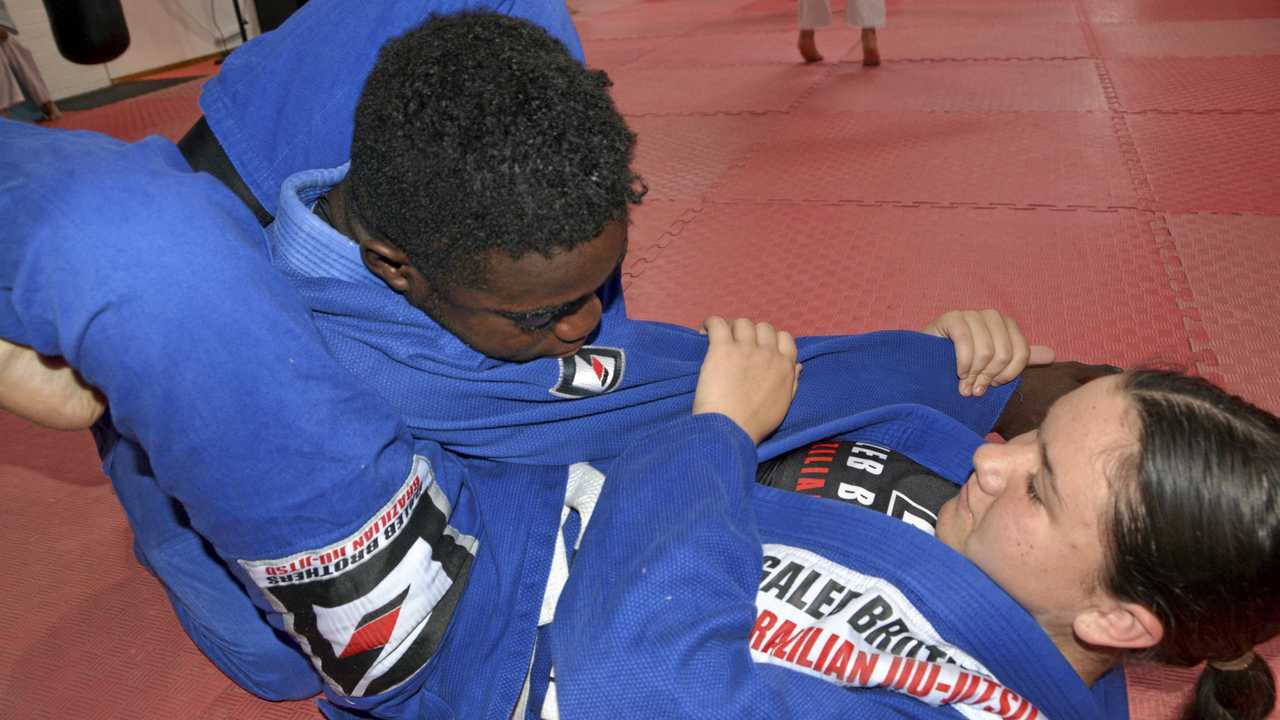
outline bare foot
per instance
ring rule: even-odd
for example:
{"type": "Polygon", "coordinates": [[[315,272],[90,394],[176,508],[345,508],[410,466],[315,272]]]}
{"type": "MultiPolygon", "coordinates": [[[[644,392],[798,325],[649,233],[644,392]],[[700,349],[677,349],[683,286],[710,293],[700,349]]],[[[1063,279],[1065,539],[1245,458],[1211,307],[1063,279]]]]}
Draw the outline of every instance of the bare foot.
{"type": "Polygon", "coordinates": [[[802,30],[799,32],[798,45],[799,52],[806,63],[814,63],[823,61],[823,57],[817,49],[814,30],[802,30]]]}
{"type": "Polygon", "coordinates": [[[867,67],[875,67],[881,64],[880,53],[879,55],[877,34],[875,28],[863,28],[861,32],[861,42],[863,50],[863,65],[867,67]]]}
{"type": "Polygon", "coordinates": [[[62,113],[53,101],[42,104],[41,109],[45,115],[45,121],[54,121],[58,119],[62,116],[62,113]]]}

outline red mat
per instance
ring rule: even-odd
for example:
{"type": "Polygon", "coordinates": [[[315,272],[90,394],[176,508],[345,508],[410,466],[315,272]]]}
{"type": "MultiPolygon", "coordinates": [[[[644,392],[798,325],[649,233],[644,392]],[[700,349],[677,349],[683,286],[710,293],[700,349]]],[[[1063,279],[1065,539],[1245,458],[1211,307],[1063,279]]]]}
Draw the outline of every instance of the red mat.
{"type": "MultiPolygon", "coordinates": [[[[710,312],[765,317],[798,332],[829,333],[888,327],[915,327],[950,307],[995,305],[1014,313],[1030,336],[1073,358],[1121,363],[1167,360],[1195,368],[1273,410],[1280,410],[1280,294],[1280,54],[1280,5],[1271,0],[889,0],[889,25],[879,34],[884,66],[862,69],[856,32],[843,27],[842,2],[836,1],[836,24],[817,35],[828,62],[804,67],[795,52],[795,0],[571,0],[590,64],[610,71],[619,103],[639,137],[636,165],[651,187],[648,199],[634,214],[624,280],[634,315],[694,325],[710,312]]],[[[159,588],[132,560],[128,531],[84,434],[57,434],[0,416],[0,560],[11,572],[0,605],[0,719],[128,718],[284,720],[319,717],[311,703],[270,704],[255,700],[220,676],[181,633],[159,588]]],[[[130,140],[156,133],[177,139],[197,115],[198,81],[92,111],[68,114],[59,127],[99,129],[130,140]]],[[[1172,720],[1196,671],[1139,666],[1128,669],[1134,720],[1172,720]]],[[[1280,642],[1262,651],[1275,663],[1280,642]]]]}
{"type": "Polygon", "coordinates": [[[904,203],[1134,207],[1138,201],[1110,120],[1105,114],[1072,112],[1054,113],[884,112],[823,114],[796,111],[779,120],[769,142],[757,145],[749,159],[730,173],[712,195],[718,200],[886,201],[904,203]]]}
{"type": "Polygon", "coordinates": [[[1117,92],[1120,108],[1132,112],[1166,112],[1190,111],[1209,112],[1280,111],[1280,55],[1253,57],[1204,58],[1112,59],[1106,63],[1117,92]]]}
{"type": "MultiPolygon", "coordinates": [[[[836,68],[831,78],[808,95],[796,110],[830,113],[855,112],[1027,112],[1104,111],[1107,104],[1093,59],[1034,62],[985,61],[958,63],[913,63],[895,67],[893,73],[882,73],[850,62],[836,68]]],[[[856,50],[852,59],[860,60],[860,50],[856,50]]]]}
{"type": "Polygon", "coordinates": [[[1277,13],[1274,0],[1213,0],[1209,3],[1202,0],[1084,0],[1090,19],[1099,22],[1167,21],[1193,21],[1239,19],[1274,18],[1277,13]]]}
{"type": "Polygon", "coordinates": [[[1275,113],[1253,114],[1154,114],[1129,116],[1128,124],[1153,192],[1158,209],[1179,212],[1196,211],[1247,212],[1277,215],[1280,210],[1280,119],[1275,113]]]}
{"type": "Polygon", "coordinates": [[[1098,24],[1094,26],[1102,53],[1107,57],[1139,56],[1158,57],[1199,57],[1280,54],[1280,19],[1260,19],[1193,22],[1186,21],[1170,22],[1098,24]]]}
{"type": "Polygon", "coordinates": [[[648,184],[650,199],[701,199],[731,168],[745,160],[751,147],[756,143],[767,141],[780,118],[767,115],[716,116],[677,116],[628,118],[631,127],[638,135],[635,167],[648,184]]]}
{"type": "Polygon", "coordinates": [[[1137,212],[1113,212],[832,205],[715,203],[707,206],[653,258],[638,268],[627,298],[632,315],[693,325],[710,313],[767,318],[800,334],[826,334],[891,327],[921,327],[946,309],[965,306],[1007,308],[1029,335],[1049,343],[1066,356],[1129,363],[1158,360],[1190,363],[1189,339],[1147,216],[1137,212]]]}
{"type": "Polygon", "coordinates": [[[1031,23],[1011,28],[1001,23],[977,21],[967,18],[953,22],[944,22],[912,24],[909,32],[897,33],[886,32],[881,44],[882,57],[889,60],[910,59],[980,59],[985,58],[1020,59],[1081,58],[1090,56],[1087,41],[1079,24],[1074,22],[1031,23]]]}
{"type": "Polygon", "coordinates": [[[1216,365],[1214,372],[1230,389],[1260,402],[1273,412],[1280,412],[1280,343],[1276,341],[1277,320],[1280,316],[1280,293],[1276,293],[1277,271],[1280,267],[1280,217],[1205,215],[1176,215],[1169,218],[1168,226],[1181,263],[1180,268],[1196,312],[1192,338],[1194,348],[1211,353],[1216,365]]]}

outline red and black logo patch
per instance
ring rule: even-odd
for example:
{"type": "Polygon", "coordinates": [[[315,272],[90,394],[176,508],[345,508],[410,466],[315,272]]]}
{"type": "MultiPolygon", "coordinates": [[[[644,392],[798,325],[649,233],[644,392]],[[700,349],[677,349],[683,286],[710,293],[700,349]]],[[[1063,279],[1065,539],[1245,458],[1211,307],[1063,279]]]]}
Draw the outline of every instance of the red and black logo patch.
{"type": "Polygon", "coordinates": [[[430,659],[442,638],[466,584],[478,541],[450,526],[451,505],[433,479],[429,462],[418,456],[410,477],[394,497],[354,534],[334,544],[279,559],[240,563],[283,617],[287,627],[331,686],[345,695],[360,697],[388,691],[409,679],[430,659]]]}
{"type": "Polygon", "coordinates": [[[625,359],[624,351],[618,348],[586,346],[573,355],[560,359],[560,381],[550,390],[550,394],[560,397],[574,399],[607,393],[616,388],[623,378],[625,359]]]}

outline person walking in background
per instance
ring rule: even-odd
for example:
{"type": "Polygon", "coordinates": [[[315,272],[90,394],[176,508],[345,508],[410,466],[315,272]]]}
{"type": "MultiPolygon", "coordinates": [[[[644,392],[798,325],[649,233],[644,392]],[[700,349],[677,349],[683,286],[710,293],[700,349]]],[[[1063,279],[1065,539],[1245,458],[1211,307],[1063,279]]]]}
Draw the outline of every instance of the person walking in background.
{"type": "MultiPolygon", "coordinates": [[[[873,67],[880,65],[880,57],[878,48],[877,29],[884,26],[886,13],[884,0],[848,0],[846,11],[846,22],[851,27],[860,27],[864,66],[873,67]]],[[[823,58],[816,46],[815,29],[829,26],[832,21],[830,0],[799,0],[799,31],[798,48],[806,63],[821,62],[823,58]]]]}
{"type": "Polygon", "coordinates": [[[24,98],[39,108],[44,114],[46,120],[56,120],[62,113],[54,102],[29,50],[16,40],[18,31],[4,2],[0,0],[0,111],[9,108],[24,98]]]}

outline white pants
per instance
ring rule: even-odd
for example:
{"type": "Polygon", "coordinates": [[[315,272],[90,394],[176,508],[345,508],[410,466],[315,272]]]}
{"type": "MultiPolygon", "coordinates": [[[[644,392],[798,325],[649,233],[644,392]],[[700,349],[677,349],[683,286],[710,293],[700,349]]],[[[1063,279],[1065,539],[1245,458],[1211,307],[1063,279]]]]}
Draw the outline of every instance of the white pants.
{"type": "MultiPolygon", "coordinates": [[[[846,11],[846,22],[850,27],[873,28],[884,27],[886,14],[884,0],[848,0],[846,11]]],[[[804,30],[811,30],[829,26],[832,21],[830,0],[799,0],[799,29],[804,30]]]]}
{"type": "Polygon", "coordinates": [[[0,110],[7,108],[20,102],[24,97],[39,108],[52,100],[49,92],[36,66],[32,54],[11,35],[7,39],[0,42],[0,110]]]}

